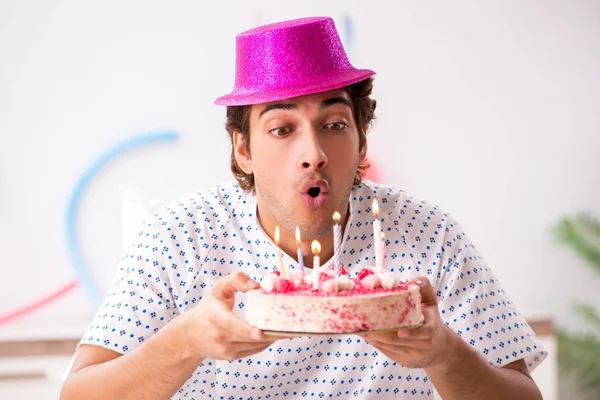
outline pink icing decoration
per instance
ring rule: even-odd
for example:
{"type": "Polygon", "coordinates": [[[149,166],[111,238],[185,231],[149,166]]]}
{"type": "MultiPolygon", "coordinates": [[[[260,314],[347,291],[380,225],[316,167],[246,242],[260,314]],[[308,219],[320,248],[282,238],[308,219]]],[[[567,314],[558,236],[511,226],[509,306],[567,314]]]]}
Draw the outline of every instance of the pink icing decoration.
{"type": "Polygon", "coordinates": [[[334,293],[338,292],[335,279],[329,279],[324,282],[323,282],[321,286],[321,290],[325,293],[334,293]]]}
{"type": "Polygon", "coordinates": [[[359,280],[361,280],[367,276],[372,274],[374,273],[371,269],[367,268],[363,268],[358,274],[357,276],[359,280]]]}
{"type": "Polygon", "coordinates": [[[381,282],[379,277],[375,274],[369,274],[360,281],[362,286],[369,289],[375,289],[381,287],[381,282]]]}
{"type": "Polygon", "coordinates": [[[277,280],[275,284],[274,291],[278,292],[283,293],[287,292],[293,289],[293,283],[286,279],[282,278],[277,280]]]}
{"type": "MultiPolygon", "coordinates": [[[[280,277],[279,271],[273,271],[278,277],[271,293],[273,294],[282,293],[286,293],[290,295],[333,296],[337,297],[342,296],[354,296],[386,292],[393,292],[407,290],[408,283],[398,282],[395,288],[387,289],[382,287],[380,277],[368,268],[363,268],[358,274],[356,278],[351,278],[354,283],[353,289],[347,290],[340,290],[332,276],[332,268],[320,271],[320,286],[318,290],[312,290],[312,284],[302,281],[296,286],[292,280],[280,277]]],[[[347,271],[342,268],[342,274],[347,276],[347,271]]]]}
{"type": "MultiPolygon", "coordinates": [[[[304,283],[297,287],[292,288],[285,293],[288,295],[317,296],[324,296],[347,297],[366,295],[380,293],[389,293],[403,291],[408,289],[408,283],[399,282],[396,287],[392,289],[387,289],[380,287],[372,289],[361,284],[363,282],[357,282],[357,279],[352,279],[355,281],[355,285],[353,289],[330,293],[325,293],[321,290],[313,290],[312,285],[304,283]]],[[[263,293],[276,295],[281,292],[277,291],[277,284],[272,292],[267,292],[263,290],[263,293]]]]}

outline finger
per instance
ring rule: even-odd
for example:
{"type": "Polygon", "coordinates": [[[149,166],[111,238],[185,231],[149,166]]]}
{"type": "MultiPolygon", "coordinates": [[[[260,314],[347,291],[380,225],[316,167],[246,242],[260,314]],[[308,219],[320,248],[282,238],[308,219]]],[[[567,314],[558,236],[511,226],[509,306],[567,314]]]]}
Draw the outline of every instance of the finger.
{"type": "Polygon", "coordinates": [[[243,343],[229,343],[226,349],[223,349],[221,353],[216,355],[216,359],[227,360],[234,360],[249,356],[263,351],[271,346],[271,344],[264,344],[266,343],[258,344],[250,344],[247,342],[243,343]]]}
{"type": "Polygon", "coordinates": [[[426,331],[420,332],[415,332],[402,330],[398,330],[400,331],[388,334],[384,334],[365,336],[368,341],[374,341],[392,344],[397,344],[408,343],[413,341],[424,340],[428,340],[432,338],[432,334],[426,331]]]}
{"type": "Polygon", "coordinates": [[[401,329],[397,331],[395,336],[404,339],[428,339],[433,337],[434,328],[432,322],[426,318],[425,324],[418,328],[408,329],[401,329]]]}
{"type": "Polygon", "coordinates": [[[217,320],[220,327],[227,332],[231,342],[240,342],[261,341],[265,341],[265,335],[261,330],[251,325],[246,321],[238,317],[230,311],[225,312],[220,312],[217,320]]]}
{"type": "Polygon", "coordinates": [[[396,333],[391,333],[387,334],[380,334],[366,335],[362,337],[369,343],[374,344],[374,343],[381,344],[385,344],[394,346],[405,345],[410,346],[418,340],[424,340],[422,339],[402,339],[397,336],[396,333]]]}
{"type": "MultiPolygon", "coordinates": [[[[251,340],[256,343],[262,344],[266,344],[267,343],[271,344],[279,340],[284,339],[281,337],[269,335],[266,334],[259,329],[259,331],[263,333],[262,334],[261,339],[257,340],[255,339],[251,340]]],[[[248,341],[244,340],[242,341],[234,341],[234,343],[248,343],[248,341]]]]}
{"type": "Polygon", "coordinates": [[[425,350],[430,348],[433,342],[432,338],[417,339],[411,338],[406,339],[398,338],[396,335],[391,336],[368,338],[366,339],[368,343],[378,348],[385,346],[388,350],[392,351],[420,350],[418,351],[425,350]]]}
{"type": "Polygon", "coordinates": [[[396,342],[394,341],[398,341],[398,337],[396,336],[395,332],[388,332],[384,333],[373,333],[369,334],[369,333],[358,335],[368,342],[388,343],[390,344],[396,342]]]}
{"type": "Polygon", "coordinates": [[[268,345],[265,345],[254,348],[242,350],[237,353],[236,354],[236,359],[244,358],[261,352],[265,350],[271,346],[271,344],[266,344],[268,345]]]}
{"type": "Polygon", "coordinates": [[[239,271],[235,273],[219,279],[215,283],[212,288],[212,294],[217,298],[223,300],[233,298],[236,291],[245,292],[249,290],[259,288],[259,283],[253,280],[243,273],[239,271]]]}
{"type": "Polygon", "coordinates": [[[395,358],[394,355],[400,355],[404,356],[408,354],[409,346],[404,346],[393,344],[377,342],[376,345],[376,349],[380,351],[386,355],[391,358],[395,358]]]}
{"type": "Polygon", "coordinates": [[[396,344],[392,343],[378,342],[376,344],[377,349],[387,350],[389,352],[393,353],[397,353],[406,352],[407,351],[409,347],[396,344]]]}
{"type": "Polygon", "coordinates": [[[252,351],[260,351],[271,346],[274,343],[259,343],[241,342],[236,343],[231,343],[232,354],[236,355],[243,352],[252,351]]]}
{"type": "Polygon", "coordinates": [[[279,336],[268,334],[267,334],[263,331],[259,329],[261,331],[262,335],[261,341],[266,342],[264,343],[268,342],[272,343],[283,339],[287,339],[287,337],[279,336]]]}
{"type": "Polygon", "coordinates": [[[426,277],[422,276],[411,280],[408,282],[418,285],[420,288],[420,294],[422,299],[421,303],[425,306],[437,306],[437,298],[435,294],[434,290],[429,280],[426,277]]]}
{"type": "Polygon", "coordinates": [[[399,338],[408,339],[425,339],[433,337],[434,327],[433,318],[427,318],[433,311],[432,309],[425,317],[425,321],[423,325],[413,328],[401,329],[394,331],[364,333],[359,336],[373,340],[379,340],[393,342],[399,338]]]}

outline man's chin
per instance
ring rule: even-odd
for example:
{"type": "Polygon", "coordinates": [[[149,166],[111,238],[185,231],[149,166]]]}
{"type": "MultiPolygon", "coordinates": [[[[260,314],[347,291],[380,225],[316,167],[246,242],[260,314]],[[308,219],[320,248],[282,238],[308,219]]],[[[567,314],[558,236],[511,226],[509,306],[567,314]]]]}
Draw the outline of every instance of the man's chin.
{"type": "Polygon", "coordinates": [[[332,211],[329,207],[323,207],[316,209],[303,208],[301,213],[296,214],[296,221],[301,230],[303,239],[318,238],[331,232],[333,223],[333,214],[335,210],[332,211]]]}

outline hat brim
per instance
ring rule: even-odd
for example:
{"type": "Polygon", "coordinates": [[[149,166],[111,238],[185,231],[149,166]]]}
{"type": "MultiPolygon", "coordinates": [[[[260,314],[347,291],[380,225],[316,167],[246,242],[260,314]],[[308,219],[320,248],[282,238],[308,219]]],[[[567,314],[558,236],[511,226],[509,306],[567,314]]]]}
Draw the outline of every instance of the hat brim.
{"type": "Polygon", "coordinates": [[[376,74],[374,71],[366,69],[354,69],[338,73],[334,76],[330,76],[319,79],[309,84],[295,87],[286,87],[275,90],[264,90],[260,91],[254,90],[235,90],[231,93],[216,99],[214,103],[217,105],[232,106],[239,106],[265,103],[287,99],[295,97],[334,90],[366,79],[376,74]]]}

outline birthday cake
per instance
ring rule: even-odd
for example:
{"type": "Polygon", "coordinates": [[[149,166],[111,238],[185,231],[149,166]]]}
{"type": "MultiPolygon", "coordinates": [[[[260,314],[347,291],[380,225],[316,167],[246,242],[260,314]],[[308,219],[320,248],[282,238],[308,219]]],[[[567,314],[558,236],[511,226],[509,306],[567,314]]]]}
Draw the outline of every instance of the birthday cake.
{"type": "Polygon", "coordinates": [[[287,271],[284,276],[277,270],[261,279],[261,288],[248,292],[245,308],[247,322],[261,329],[271,331],[311,333],[346,333],[368,331],[391,330],[421,326],[423,321],[420,292],[417,285],[400,282],[392,272],[377,273],[371,268],[363,268],[355,278],[350,278],[342,266],[340,274],[336,277],[332,269],[316,272],[307,273],[295,270],[287,271]]]}

